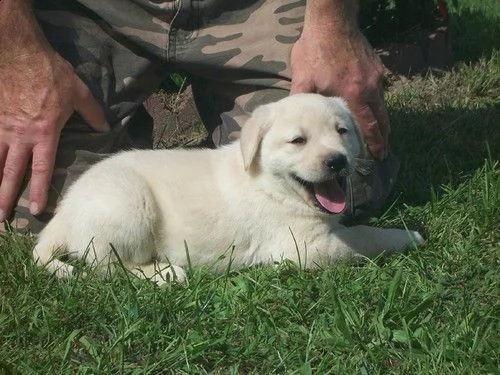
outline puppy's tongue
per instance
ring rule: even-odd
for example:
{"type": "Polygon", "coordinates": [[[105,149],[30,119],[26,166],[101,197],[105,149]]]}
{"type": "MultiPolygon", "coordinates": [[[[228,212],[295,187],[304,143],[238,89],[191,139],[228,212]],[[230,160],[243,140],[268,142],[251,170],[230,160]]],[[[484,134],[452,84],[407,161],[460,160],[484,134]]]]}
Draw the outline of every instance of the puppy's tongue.
{"type": "Polygon", "coordinates": [[[321,183],[314,183],[314,190],[315,196],[319,204],[327,211],[334,214],[339,214],[345,209],[346,205],[346,199],[345,194],[336,179],[331,179],[333,180],[321,183]]]}

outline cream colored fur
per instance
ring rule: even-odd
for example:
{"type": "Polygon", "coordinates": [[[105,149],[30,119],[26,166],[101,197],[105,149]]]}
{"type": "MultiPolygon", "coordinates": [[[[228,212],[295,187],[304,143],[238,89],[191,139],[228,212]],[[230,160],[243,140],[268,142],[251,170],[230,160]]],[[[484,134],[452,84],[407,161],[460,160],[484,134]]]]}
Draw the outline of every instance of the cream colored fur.
{"type": "Polygon", "coordinates": [[[72,266],[58,259],[62,254],[81,259],[105,271],[111,270],[116,259],[111,243],[124,265],[139,275],[150,278],[159,283],[172,277],[183,280],[189,259],[192,265],[211,265],[218,269],[226,267],[231,257],[232,268],[277,262],[287,258],[309,268],[327,261],[364,256],[373,257],[384,251],[392,252],[424,242],[417,232],[394,229],[383,229],[365,226],[345,227],[339,223],[338,216],[325,213],[315,205],[314,198],[292,175],[314,183],[331,177],[324,165],[325,158],[334,153],[343,153],[347,158],[347,173],[353,172],[355,158],[365,153],[359,132],[351,114],[342,100],[313,94],[298,94],[258,108],[243,129],[240,141],[216,150],[161,150],[124,152],[100,162],[88,170],[69,190],[57,209],[55,216],[41,233],[33,254],[36,261],[61,278],[73,274],[72,266]],[[291,141],[302,136],[306,141],[303,145],[291,141]],[[340,135],[339,126],[347,131],[340,135]]]}

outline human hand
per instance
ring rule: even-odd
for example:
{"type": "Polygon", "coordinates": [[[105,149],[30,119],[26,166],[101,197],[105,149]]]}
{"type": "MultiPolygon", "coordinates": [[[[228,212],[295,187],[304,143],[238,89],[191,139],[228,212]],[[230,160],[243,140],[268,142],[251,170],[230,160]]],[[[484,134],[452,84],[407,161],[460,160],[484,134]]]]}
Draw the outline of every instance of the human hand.
{"type": "Polygon", "coordinates": [[[0,92],[0,222],[5,220],[14,205],[31,158],[31,177],[29,194],[30,212],[35,215],[42,212],[47,203],[49,186],[52,175],[60,133],[66,122],[74,111],[78,111],[91,127],[97,131],[105,131],[109,130],[102,108],[92,95],[89,89],[76,74],[72,66],[52,49],[45,47],[40,49],[27,51],[23,54],[13,56],[5,54],[0,56],[0,81],[2,85],[0,92]]]}
{"type": "Polygon", "coordinates": [[[291,94],[302,92],[315,92],[325,95],[344,97],[353,112],[361,127],[368,148],[373,156],[378,159],[383,159],[388,153],[388,138],[390,130],[389,119],[383,96],[383,65],[366,39],[359,30],[349,30],[349,32],[339,32],[333,27],[309,27],[305,24],[302,34],[293,47],[291,54],[291,67],[292,73],[291,94]]]}

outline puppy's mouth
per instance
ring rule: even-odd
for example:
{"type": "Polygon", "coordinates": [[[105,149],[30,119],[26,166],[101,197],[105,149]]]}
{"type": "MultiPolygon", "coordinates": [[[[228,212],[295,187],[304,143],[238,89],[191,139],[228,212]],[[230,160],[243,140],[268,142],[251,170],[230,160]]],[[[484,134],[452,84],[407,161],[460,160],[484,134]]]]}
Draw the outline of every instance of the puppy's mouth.
{"type": "Polygon", "coordinates": [[[346,195],[345,191],[346,181],[345,177],[336,176],[329,180],[321,182],[310,182],[302,179],[296,175],[292,175],[294,179],[302,185],[312,198],[317,206],[323,211],[329,214],[340,214],[346,209],[346,195]]]}

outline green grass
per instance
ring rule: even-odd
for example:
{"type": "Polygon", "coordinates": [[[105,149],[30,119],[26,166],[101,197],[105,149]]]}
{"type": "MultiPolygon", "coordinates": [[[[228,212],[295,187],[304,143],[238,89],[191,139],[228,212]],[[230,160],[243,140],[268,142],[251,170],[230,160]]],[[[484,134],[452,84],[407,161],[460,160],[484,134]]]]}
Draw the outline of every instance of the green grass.
{"type": "MultiPolygon", "coordinates": [[[[500,49],[488,38],[478,39],[477,16],[456,27],[460,60],[451,72],[437,72],[413,79],[396,82],[389,90],[387,98],[393,126],[392,144],[403,165],[391,205],[374,225],[418,228],[428,240],[423,247],[404,255],[382,258],[358,267],[342,264],[314,272],[304,271],[286,262],[276,267],[259,267],[215,276],[205,269],[192,269],[188,285],[171,284],[162,288],[119,272],[110,279],[92,277],[62,282],[34,267],[31,261],[32,240],[11,234],[0,238],[0,373],[83,374],[237,373],[356,374],[462,374],[499,373],[500,359],[500,145],[500,49]]],[[[460,14],[484,14],[484,19],[500,21],[500,11],[496,1],[460,1],[460,14]]]]}
{"type": "Polygon", "coordinates": [[[495,373],[499,363],[499,244],[500,176],[498,166],[486,162],[457,185],[444,187],[426,205],[410,207],[386,215],[378,224],[420,226],[429,240],[423,249],[408,254],[383,259],[358,267],[341,264],[321,271],[305,272],[286,262],[275,268],[253,268],[245,271],[216,276],[203,269],[193,270],[188,285],[168,285],[162,289],[139,279],[129,279],[123,271],[107,281],[93,276],[83,282],[78,279],[62,282],[33,267],[29,259],[29,240],[16,236],[8,236],[3,240],[0,267],[1,304],[0,321],[0,362],[23,373],[198,373],[381,373],[495,373]]]}

